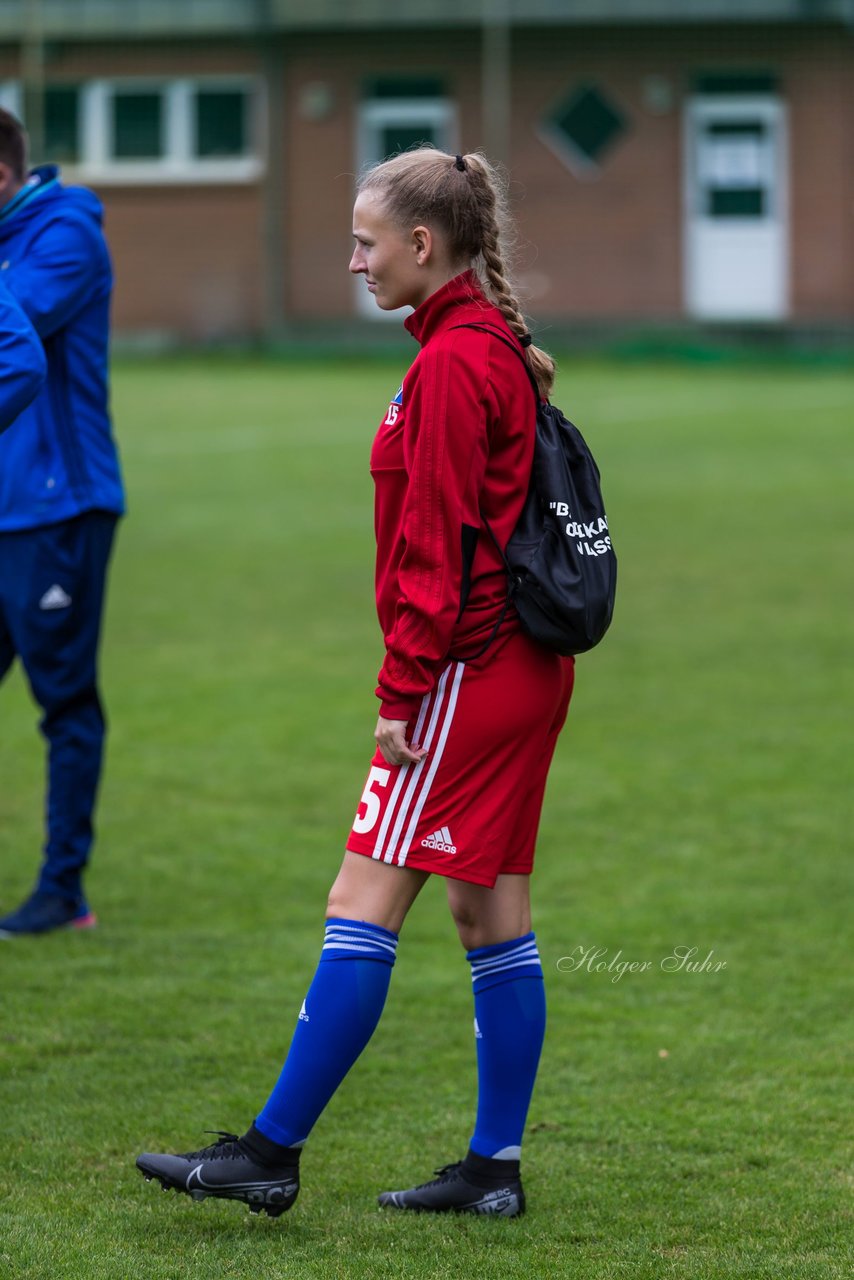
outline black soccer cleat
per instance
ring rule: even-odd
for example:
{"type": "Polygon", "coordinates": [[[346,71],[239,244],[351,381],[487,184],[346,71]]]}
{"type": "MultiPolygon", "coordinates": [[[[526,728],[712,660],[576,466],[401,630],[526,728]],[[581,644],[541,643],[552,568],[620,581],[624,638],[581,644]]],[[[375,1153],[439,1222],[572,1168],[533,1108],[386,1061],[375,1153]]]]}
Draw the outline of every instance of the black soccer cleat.
{"type": "Polygon", "coordinates": [[[299,1154],[296,1150],[293,1164],[266,1165],[261,1163],[247,1151],[238,1135],[216,1131],[219,1135],[219,1141],[199,1151],[178,1155],[144,1153],[137,1158],[136,1164],[147,1181],[156,1179],[164,1190],[173,1189],[200,1201],[209,1196],[245,1202],[253,1213],[265,1212],[269,1217],[278,1217],[293,1205],[299,1190],[299,1154]]]}
{"type": "Polygon", "coordinates": [[[525,1197],[520,1178],[518,1161],[490,1160],[470,1152],[463,1161],[448,1165],[436,1171],[435,1179],[407,1190],[381,1193],[377,1200],[380,1206],[420,1212],[451,1212],[510,1217],[517,1217],[525,1211],[525,1197]]]}

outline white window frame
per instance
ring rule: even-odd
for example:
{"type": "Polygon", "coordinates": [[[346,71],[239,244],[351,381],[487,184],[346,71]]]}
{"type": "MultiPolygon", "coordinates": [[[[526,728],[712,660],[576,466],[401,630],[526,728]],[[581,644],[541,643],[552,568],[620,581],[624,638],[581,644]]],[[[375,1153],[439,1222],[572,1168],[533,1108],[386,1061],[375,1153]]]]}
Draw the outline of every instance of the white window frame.
{"type": "MultiPolygon", "coordinates": [[[[154,76],[98,78],[80,84],[80,162],[62,165],[64,175],[73,179],[103,185],[131,186],[136,185],[248,183],[258,180],[264,173],[265,127],[266,106],[262,79],[249,74],[181,77],[154,76]],[[198,90],[244,90],[248,102],[247,154],[237,157],[199,157],[194,154],[194,100],[198,90]],[[117,93],[160,91],[163,99],[163,155],[158,158],[116,158],[113,154],[113,100],[117,93]]],[[[0,104],[20,115],[21,89],[18,81],[4,81],[0,83],[0,104]]]]}
{"type": "Polygon", "coordinates": [[[457,145],[458,127],[456,106],[453,100],[447,97],[423,98],[400,97],[369,99],[360,104],[357,119],[357,158],[359,171],[382,158],[376,154],[373,142],[378,130],[388,125],[401,125],[418,124],[426,120],[441,131],[445,129],[449,149],[457,145]]]}
{"type": "Polygon", "coordinates": [[[2,80],[0,84],[0,107],[6,109],[20,119],[22,112],[22,87],[19,81],[13,80],[2,80]]]}

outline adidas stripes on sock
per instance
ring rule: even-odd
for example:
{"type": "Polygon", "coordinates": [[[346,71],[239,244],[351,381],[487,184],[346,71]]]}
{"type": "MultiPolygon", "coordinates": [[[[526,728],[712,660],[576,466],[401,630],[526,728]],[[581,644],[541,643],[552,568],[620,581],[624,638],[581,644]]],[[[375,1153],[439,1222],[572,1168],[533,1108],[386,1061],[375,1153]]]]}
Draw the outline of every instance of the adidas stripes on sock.
{"type": "Polygon", "coordinates": [[[476,1124],[469,1148],[478,1156],[509,1160],[519,1160],[522,1136],[538,1067],[545,1029],[546,1015],[543,975],[534,932],[521,938],[472,950],[466,955],[472,967],[478,1073],[478,1103],[476,1124]]]}
{"type": "Polygon", "coordinates": [[[287,1058],[273,1092],[255,1122],[255,1128],[273,1142],[285,1146],[301,1146],[326,1105],[368,1042],[382,1014],[396,954],[398,935],[384,928],[364,922],[330,918],[327,923],[319,965],[302,1006],[287,1058]]]}

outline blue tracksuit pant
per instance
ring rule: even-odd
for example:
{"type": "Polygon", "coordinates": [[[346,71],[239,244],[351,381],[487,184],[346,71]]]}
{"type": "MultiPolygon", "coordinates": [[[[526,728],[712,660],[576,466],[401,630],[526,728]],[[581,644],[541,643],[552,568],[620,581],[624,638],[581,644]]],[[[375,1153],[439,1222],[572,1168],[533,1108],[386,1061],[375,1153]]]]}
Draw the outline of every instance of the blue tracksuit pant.
{"type": "Polygon", "coordinates": [[[97,686],[97,656],[107,568],[116,525],[115,515],[97,510],[49,527],[0,534],[0,681],[17,655],[21,660],[33,694],[43,713],[40,726],[48,744],[48,782],[46,842],[38,889],[76,900],[81,894],[81,878],[93,840],[92,818],[101,768],[105,723],[97,686]]]}

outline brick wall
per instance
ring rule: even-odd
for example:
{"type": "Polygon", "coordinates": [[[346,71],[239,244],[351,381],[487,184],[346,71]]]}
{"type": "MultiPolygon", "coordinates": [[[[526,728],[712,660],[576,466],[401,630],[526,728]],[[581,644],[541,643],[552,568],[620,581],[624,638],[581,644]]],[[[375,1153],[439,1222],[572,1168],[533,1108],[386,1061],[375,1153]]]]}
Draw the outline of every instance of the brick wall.
{"type": "MultiPolygon", "coordinates": [[[[776,72],[788,110],[790,140],[791,284],[793,321],[851,321],[854,304],[854,38],[836,29],[815,27],[611,28],[530,30],[514,36],[511,156],[511,195],[520,233],[517,272],[530,311],[539,320],[679,320],[683,315],[683,216],[682,137],[684,101],[697,71],[758,69],[776,72]],[[605,155],[599,174],[581,178],[539,136],[540,121],[563,97],[584,81],[598,85],[627,117],[628,129],[605,155]]],[[[463,149],[472,150],[482,143],[478,36],[462,33],[296,37],[285,42],[286,113],[271,129],[270,146],[282,149],[287,174],[282,233],[286,270],[286,313],[295,320],[345,320],[356,315],[354,285],[346,270],[351,250],[350,220],[356,161],[356,115],[364,81],[373,75],[441,75],[458,107],[463,149]],[[321,83],[328,89],[327,112],[312,113],[310,87],[321,83]]],[[[161,331],[201,340],[256,333],[263,323],[263,197],[259,182],[204,185],[99,185],[117,274],[115,321],[118,332],[161,331]]],[[[55,51],[48,73],[59,77],[259,71],[260,51],[245,41],[233,45],[99,46],[55,51]]],[[[13,50],[0,50],[0,77],[16,74],[13,50]]]]}

